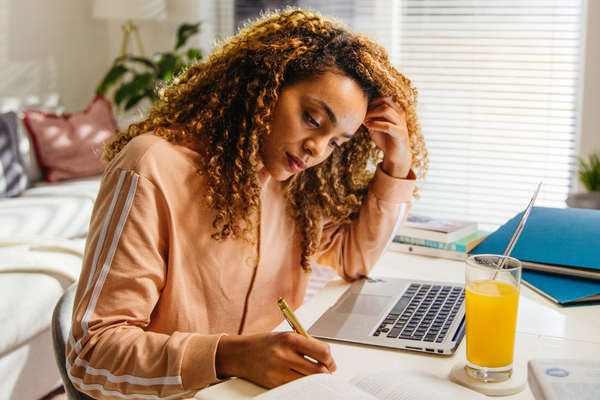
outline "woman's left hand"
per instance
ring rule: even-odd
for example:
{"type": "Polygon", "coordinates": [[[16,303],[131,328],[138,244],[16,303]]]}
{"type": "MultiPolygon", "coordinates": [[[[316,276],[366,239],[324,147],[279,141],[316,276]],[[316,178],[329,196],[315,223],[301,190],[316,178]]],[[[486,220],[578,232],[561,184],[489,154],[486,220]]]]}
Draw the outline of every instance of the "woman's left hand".
{"type": "Polygon", "coordinates": [[[381,166],[384,172],[394,177],[401,178],[407,178],[412,164],[412,157],[409,136],[404,109],[393,101],[390,97],[374,99],[369,105],[365,119],[363,123],[367,128],[373,141],[384,152],[384,157],[381,166]]]}

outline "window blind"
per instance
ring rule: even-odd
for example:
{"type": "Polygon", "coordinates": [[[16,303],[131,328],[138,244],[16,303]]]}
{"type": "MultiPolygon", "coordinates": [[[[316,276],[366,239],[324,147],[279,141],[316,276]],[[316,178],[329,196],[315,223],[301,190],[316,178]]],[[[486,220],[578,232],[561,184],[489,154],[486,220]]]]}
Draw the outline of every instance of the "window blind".
{"type": "Polygon", "coordinates": [[[539,182],[544,181],[535,206],[562,208],[573,179],[576,161],[579,71],[582,47],[582,0],[279,0],[283,3],[318,11],[341,19],[358,30],[375,37],[387,49],[394,64],[419,90],[419,115],[429,154],[429,171],[425,180],[419,184],[421,199],[416,201],[411,211],[437,217],[478,221],[482,228],[492,230],[525,209],[539,182]]]}
{"type": "Polygon", "coordinates": [[[433,216],[476,221],[485,228],[494,229],[525,209],[538,183],[544,181],[535,205],[562,208],[574,175],[576,155],[579,70],[581,53],[582,1],[576,0],[442,0],[404,0],[400,12],[400,39],[397,44],[398,67],[419,90],[419,114],[429,153],[429,171],[425,180],[420,186],[421,199],[415,202],[412,211],[433,216]]]}

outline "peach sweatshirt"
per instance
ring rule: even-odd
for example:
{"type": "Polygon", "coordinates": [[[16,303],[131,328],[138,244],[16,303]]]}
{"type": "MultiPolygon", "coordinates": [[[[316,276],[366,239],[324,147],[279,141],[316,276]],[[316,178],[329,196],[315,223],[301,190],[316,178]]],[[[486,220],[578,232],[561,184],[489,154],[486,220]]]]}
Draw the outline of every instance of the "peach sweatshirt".
{"type": "MultiPolygon", "coordinates": [[[[133,139],[112,162],[105,172],[94,209],[75,301],[72,330],[67,347],[67,367],[72,381],[78,389],[100,399],[176,399],[193,397],[198,390],[219,381],[215,369],[215,356],[218,343],[222,335],[250,334],[270,331],[284,320],[276,303],[279,296],[283,296],[294,310],[302,304],[309,276],[300,267],[300,241],[294,233],[295,220],[285,212],[281,184],[270,177],[264,168],[260,172],[262,211],[259,265],[254,269],[246,261],[253,255],[252,249],[240,240],[213,241],[210,237],[215,211],[205,206],[206,175],[200,173],[200,154],[180,144],[169,142],[155,135],[147,134],[133,139]]],[[[321,241],[313,261],[333,268],[345,280],[351,281],[367,274],[385,250],[393,234],[410,209],[415,182],[413,174],[406,180],[392,178],[378,168],[358,218],[349,225],[339,226],[323,221],[321,241]]]]}

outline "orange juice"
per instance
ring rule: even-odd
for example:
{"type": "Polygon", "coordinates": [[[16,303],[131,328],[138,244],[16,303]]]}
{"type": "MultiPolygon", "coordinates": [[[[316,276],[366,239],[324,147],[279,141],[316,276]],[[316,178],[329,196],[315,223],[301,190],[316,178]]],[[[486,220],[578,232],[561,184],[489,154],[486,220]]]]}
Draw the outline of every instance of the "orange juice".
{"type": "Polygon", "coordinates": [[[496,281],[475,281],[468,284],[466,290],[466,313],[467,359],[470,363],[487,368],[499,368],[510,366],[513,361],[514,348],[519,292],[517,287],[508,283],[496,281]]]}

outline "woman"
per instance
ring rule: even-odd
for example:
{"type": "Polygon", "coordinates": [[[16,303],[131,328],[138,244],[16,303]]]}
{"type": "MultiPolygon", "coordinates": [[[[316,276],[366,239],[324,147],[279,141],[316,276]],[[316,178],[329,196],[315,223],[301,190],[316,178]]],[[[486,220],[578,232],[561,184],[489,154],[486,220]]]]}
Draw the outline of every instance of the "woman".
{"type": "Polygon", "coordinates": [[[109,162],[94,210],[76,299],[72,332],[67,351],[71,378],[77,388],[98,398],[187,398],[206,386],[229,377],[241,377],[267,387],[277,386],[305,375],[336,370],[326,343],[290,332],[270,333],[283,320],[276,301],[282,295],[293,309],[302,304],[312,262],[331,267],[348,282],[368,274],[409,209],[415,189],[415,178],[424,176],[428,158],[415,114],[416,90],[389,63],[384,49],[341,24],[299,9],[267,15],[216,50],[206,63],[193,66],[162,91],[160,99],[145,120],[131,126],[105,148],[104,159],[109,162]],[[369,161],[378,164],[375,173],[367,169],[369,161]]]}

